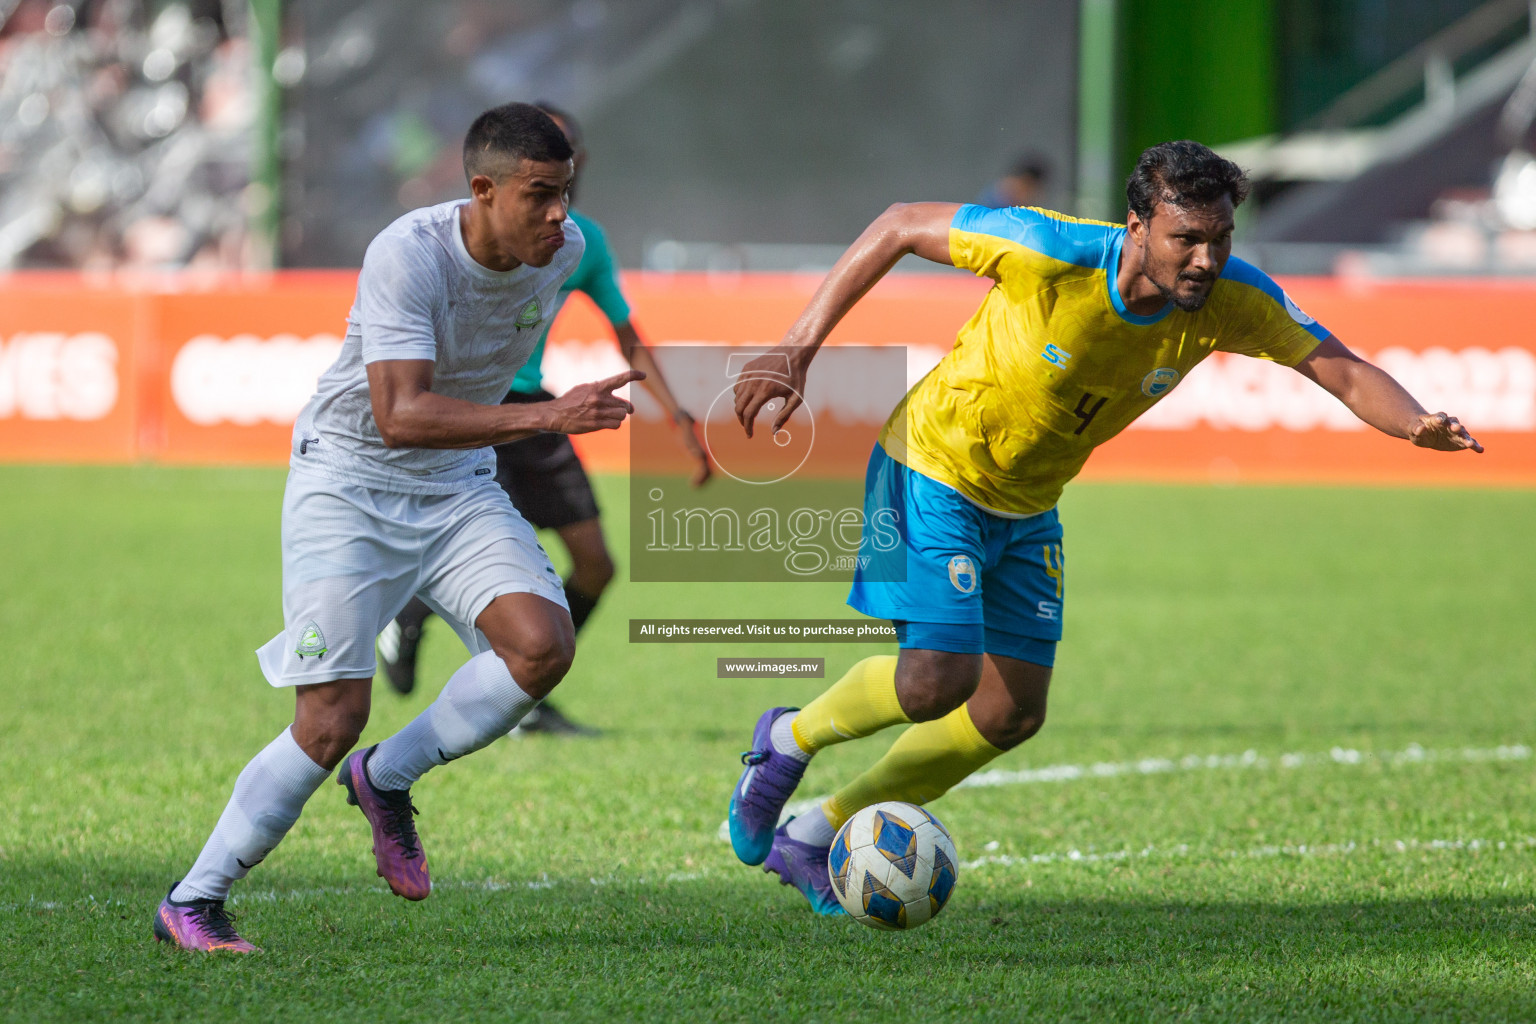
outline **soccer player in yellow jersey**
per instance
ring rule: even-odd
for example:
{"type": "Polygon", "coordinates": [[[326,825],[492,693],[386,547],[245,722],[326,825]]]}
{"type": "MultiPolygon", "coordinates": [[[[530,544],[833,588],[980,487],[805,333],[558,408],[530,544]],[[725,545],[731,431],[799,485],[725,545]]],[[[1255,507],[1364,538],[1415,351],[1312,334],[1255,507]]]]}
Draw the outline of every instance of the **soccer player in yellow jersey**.
{"type": "Polygon", "coordinates": [[[877,508],[896,513],[903,542],[894,571],[865,531],[869,563],[856,577],[848,604],[896,624],[900,655],[868,657],[803,709],[772,708],[759,719],[729,811],[730,836],[737,855],[800,889],[819,913],[840,913],[826,870],[834,831],[861,807],[886,799],[925,804],[1041,729],[1062,617],[1065,572],[1056,500],[1095,448],[1131,424],[1214,350],[1240,353],[1290,366],[1338,398],[1365,423],[1423,448],[1483,450],[1454,416],[1427,412],[1389,375],[1353,354],[1257,268],[1231,255],[1234,210],[1249,192],[1242,169],[1195,142],[1163,143],[1144,152],[1127,184],[1127,224],[1085,221],[1038,209],[923,203],[894,206],[874,221],[839,261],[774,353],[745,368],[736,387],[734,410],[750,437],[758,413],[769,411],[775,433],[795,411],[816,349],[850,308],[906,253],[968,269],[994,284],[946,357],[910,391],[891,416],[870,459],[866,481],[866,523],[877,508]],[[811,757],[824,747],[913,722],[881,759],[811,812],[779,826],[781,812],[811,757]]]}

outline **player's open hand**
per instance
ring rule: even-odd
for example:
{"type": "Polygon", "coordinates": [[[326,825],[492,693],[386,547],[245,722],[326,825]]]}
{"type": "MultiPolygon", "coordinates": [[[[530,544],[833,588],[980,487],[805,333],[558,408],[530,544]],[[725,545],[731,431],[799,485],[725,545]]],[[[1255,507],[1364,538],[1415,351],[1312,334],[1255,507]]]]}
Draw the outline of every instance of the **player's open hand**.
{"type": "Polygon", "coordinates": [[[695,468],[690,478],[690,485],[695,488],[700,487],[709,480],[713,473],[713,468],[709,455],[700,438],[696,422],[688,412],[678,409],[675,419],[683,446],[695,464],[695,468]]]}
{"type": "Polygon", "coordinates": [[[772,351],[747,363],[737,378],[734,389],[735,413],[749,438],[753,436],[754,422],[758,414],[772,403],[772,433],[777,433],[801,403],[805,386],[806,362],[801,356],[807,349],[782,345],[772,351]]]}
{"type": "Polygon", "coordinates": [[[1468,449],[1481,454],[1484,450],[1483,446],[1475,440],[1457,418],[1441,412],[1421,416],[1410,430],[1409,439],[1413,445],[1444,451],[1455,451],[1468,449]]]}
{"type": "Polygon", "coordinates": [[[616,389],[632,382],[643,380],[646,373],[631,369],[597,382],[577,385],[550,403],[550,431],[568,434],[577,434],[619,427],[627,416],[635,411],[630,402],[613,394],[616,389]]]}

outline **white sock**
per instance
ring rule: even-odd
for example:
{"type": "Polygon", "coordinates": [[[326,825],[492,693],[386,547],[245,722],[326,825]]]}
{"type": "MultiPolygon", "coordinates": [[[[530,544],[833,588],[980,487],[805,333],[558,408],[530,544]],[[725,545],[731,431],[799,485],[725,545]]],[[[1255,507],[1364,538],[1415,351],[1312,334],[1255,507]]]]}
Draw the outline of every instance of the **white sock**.
{"type": "Polygon", "coordinates": [[[368,775],[373,784],[383,790],[405,790],[431,768],[484,747],[513,728],[537,702],[516,683],[502,659],[493,651],[486,651],[470,659],[453,674],[436,700],[398,733],[379,744],[368,761],[368,775]]]}
{"type": "Polygon", "coordinates": [[[793,721],[798,715],[798,711],[781,715],[772,723],[770,741],[775,751],[806,763],[810,760],[812,755],[801,748],[793,735],[792,726],[793,721]]]}
{"type": "Polygon", "coordinates": [[[316,763],[294,741],[290,727],[265,748],[239,773],[231,798],[191,870],[175,888],[171,898],[180,901],[195,899],[227,899],[232,883],[242,878],[274,848],[297,820],[306,802],[331,773],[316,763]]]}
{"type": "Polygon", "coordinates": [[[817,846],[830,846],[836,833],[826,816],[822,807],[818,804],[813,810],[792,819],[785,828],[790,838],[817,846]]]}

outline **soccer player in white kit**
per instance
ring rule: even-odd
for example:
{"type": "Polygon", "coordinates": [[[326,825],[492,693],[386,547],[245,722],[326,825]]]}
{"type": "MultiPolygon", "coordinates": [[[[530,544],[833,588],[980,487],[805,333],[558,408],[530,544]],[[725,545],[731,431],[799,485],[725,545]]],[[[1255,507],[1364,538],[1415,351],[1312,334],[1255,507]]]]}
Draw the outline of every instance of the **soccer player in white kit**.
{"type": "Polygon", "coordinates": [[[556,122],[532,105],[508,104],[482,113],[466,136],[464,160],[472,197],[408,213],[379,234],[366,251],[344,347],[296,423],[282,517],[284,632],[257,652],[260,666],[272,686],[296,687],[295,721],[240,772],[231,798],[196,862],[162,902],[153,921],[156,938],[190,949],[248,952],[256,948],[239,936],[223,906],[232,885],[271,852],[333,769],[370,824],[378,870],[395,894],[418,901],[431,892],[427,859],[414,825],[409,788],[425,771],[481,748],[506,733],[562,679],[572,662],[575,637],[560,580],[530,527],[497,484],[491,446],[546,431],[571,434],[618,427],[633,407],[612,391],[644,375],[632,370],[537,404],[499,404],[553,312],[559,287],[580,262],[584,239],[566,215],[573,151],[556,122]],[[377,634],[417,594],[459,633],[473,655],[447,682],[439,698],[401,731],[373,747],[351,753],[368,719],[377,634]]]}

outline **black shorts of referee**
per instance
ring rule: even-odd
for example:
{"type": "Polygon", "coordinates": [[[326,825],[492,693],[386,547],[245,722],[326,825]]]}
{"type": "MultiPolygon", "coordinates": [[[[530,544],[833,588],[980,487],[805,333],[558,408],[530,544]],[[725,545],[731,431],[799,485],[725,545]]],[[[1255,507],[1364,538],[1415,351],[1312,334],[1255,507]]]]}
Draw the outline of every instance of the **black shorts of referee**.
{"type": "MultiPolygon", "coordinates": [[[[496,479],[524,518],[537,528],[556,529],[599,517],[599,511],[589,479],[568,436],[560,433],[545,432],[520,440],[495,446],[497,461],[496,479]]],[[[556,397],[543,389],[532,393],[510,391],[501,404],[549,402],[556,397]]]]}

